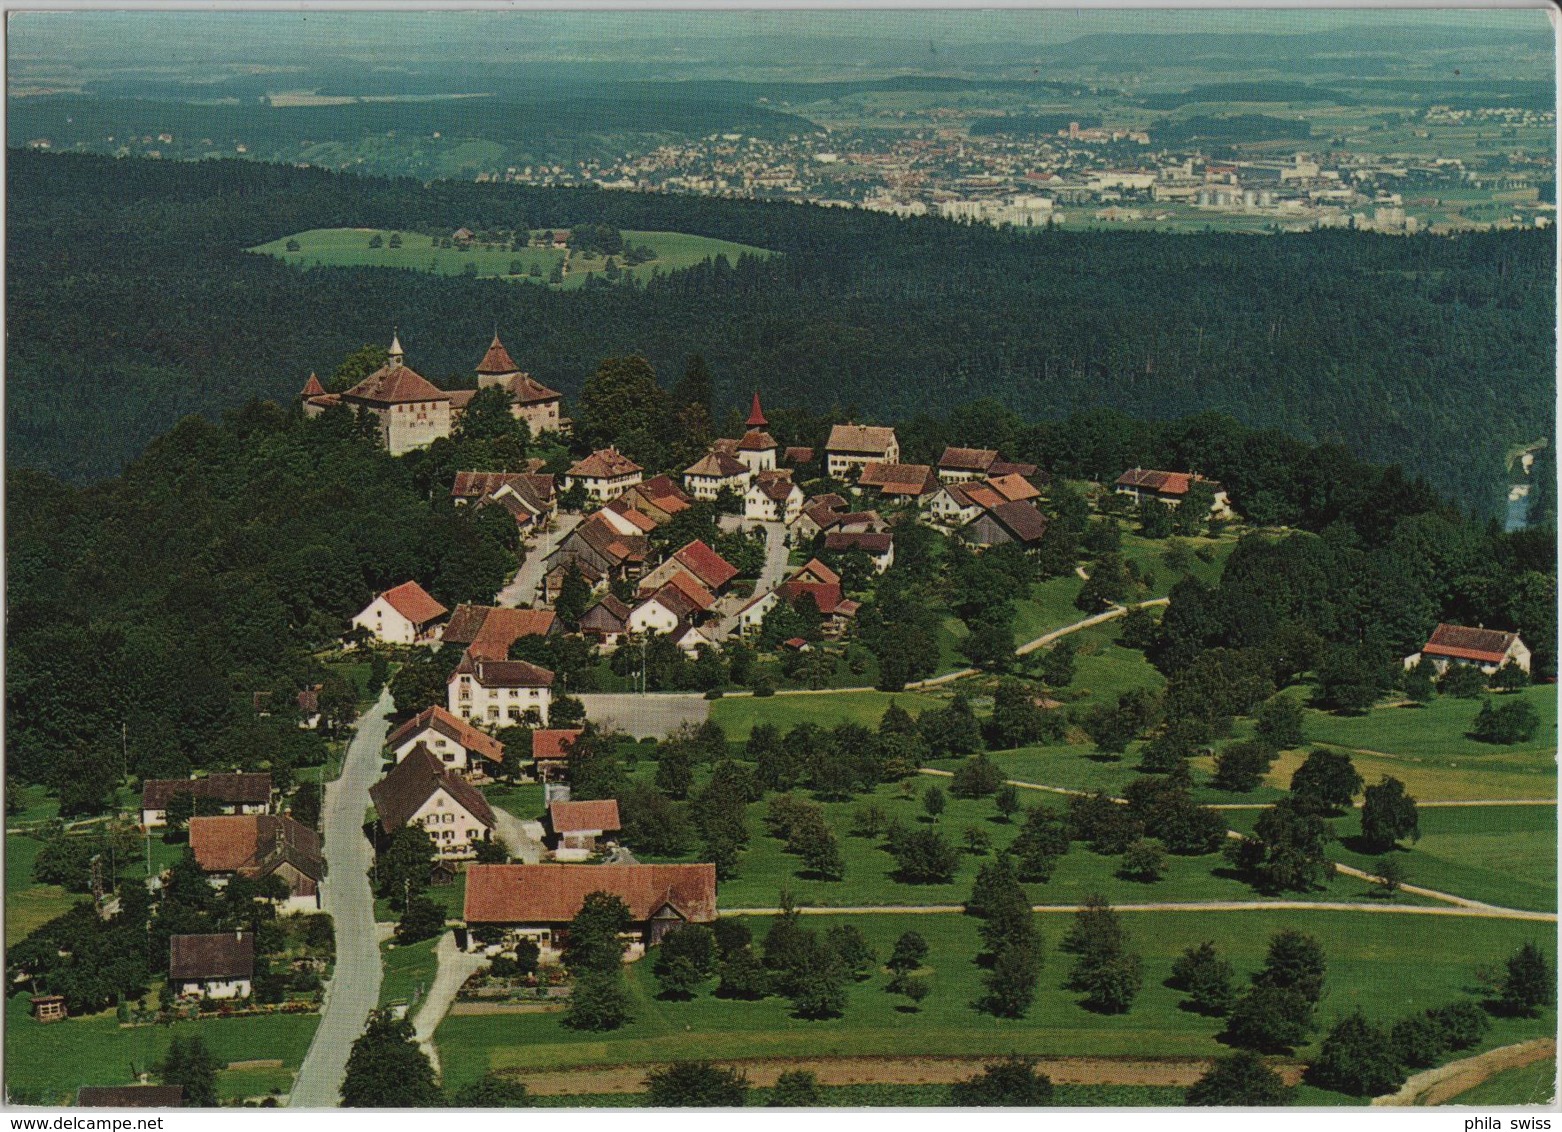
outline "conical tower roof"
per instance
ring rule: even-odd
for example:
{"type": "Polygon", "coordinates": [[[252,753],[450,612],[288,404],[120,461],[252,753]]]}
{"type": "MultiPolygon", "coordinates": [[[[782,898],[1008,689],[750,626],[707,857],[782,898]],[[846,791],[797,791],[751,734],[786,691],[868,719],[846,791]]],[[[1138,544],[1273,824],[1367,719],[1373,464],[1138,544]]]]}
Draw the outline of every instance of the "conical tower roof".
{"type": "Polygon", "coordinates": [[[502,375],[519,372],[519,368],[508,353],[496,332],[487,351],[477,368],[477,374],[502,375]]]}
{"type": "Polygon", "coordinates": [[[311,372],[308,381],[301,392],[300,396],[304,398],[323,395],[326,391],[318,379],[315,373],[311,372]]]}
{"type": "Polygon", "coordinates": [[[756,390],[753,394],[751,410],[745,425],[751,429],[766,427],[768,423],[762,411],[759,394],[756,390]]]}

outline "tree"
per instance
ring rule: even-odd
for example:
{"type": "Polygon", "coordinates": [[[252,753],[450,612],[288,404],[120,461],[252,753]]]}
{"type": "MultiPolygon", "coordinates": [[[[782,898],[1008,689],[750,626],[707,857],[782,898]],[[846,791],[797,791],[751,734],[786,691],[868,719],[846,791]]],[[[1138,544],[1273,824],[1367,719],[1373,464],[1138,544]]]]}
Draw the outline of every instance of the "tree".
{"type": "Polygon", "coordinates": [[[844,1013],[848,999],[845,969],[828,947],[816,946],[810,948],[812,960],[803,969],[792,972],[790,994],[795,1016],[813,1020],[837,1017],[844,1013]]]}
{"type": "Polygon", "coordinates": [[[435,844],[422,826],[409,825],[397,830],[391,837],[384,852],[378,854],[370,873],[375,882],[376,895],[389,900],[393,910],[404,911],[413,896],[423,893],[427,888],[436,856],[435,844]]]}
{"type": "Polygon", "coordinates": [[[757,1000],[766,996],[770,989],[770,979],[765,967],[749,946],[745,945],[726,954],[719,967],[719,983],[714,995],[720,998],[732,998],[746,1000],[757,1000]]]}
{"type": "Polygon", "coordinates": [[[1534,1017],[1542,1007],[1552,1005],[1556,996],[1556,984],[1551,968],[1542,952],[1534,943],[1527,942],[1508,959],[1500,997],[1501,1006],[1504,1012],[1519,1017],[1534,1017]]]}
{"type": "Polygon", "coordinates": [[[577,563],[572,559],[567,564],[560,583],[559,591],[554,604],[555,611],[560,620],[569,625],[577,625],[590,604],[591,596],[591,587],[586,581],[577,563]]]}
{"type": "Polygon", "coordinates": [[[935,822],[945,808],[947,799],[943,791],[936,785],[929,785],[922,795],[923,809],[935,822]]]}
{"type": "Polygon", "coordinates": [[[999,1062],[987,1064],[981,1073],[950,1086],[950,1104],[957,1107],[1035,1107],[1047,1105],[1051,1099],[1053,1090],[1050,1078],[1035,1069],[1036,1060],[1032,1058],[1012,1057],[999,1062]]]}
{"type": "Polygon", "coordinates": [[[1055,690],[1067,687],[1074,679],[1076,667],[1075,660],[1078,646],[1073,637],[1066,637],[1044,653],[1037,669],[1038,677],[1050,688],[1055,690]]]}
{"type": "Polygon", "coordinates": [[[491,1070],[463,1085],[451,1095],[450,1106],[458,1108],[509,1108],[530,1107],[533,1102],[524,1083],[510,1080],[491,1070]]]}
{"type": "Polygon", "coordinates": [[[1531,681],[1529,672],[1519,666],[1515,661],[1510,659],[1503,664],[1491,678],[1491,686],[1501,692],[1514,692],[1530,685],[1531,681]]]}
{"type": "Polygon", "coordinates": [[[958,867],[959,858],[956,849],[935,829],[918,829],[905,834],[894,847],[898,878],[908,884],[942,884],[950,881],[958,867]]]}
{"type": "Polygon", "coordinates": [[[1313,1006],[1305,996],[1294,990],[1270,987],[1254,986],[1242,994],[1233,1005],[1228,1017],[1225,1039],[1238,1048],[1267,1052],[1285,1052],[1306,1041],[1312,1029],[1313,1006]]]}
{"type": "Polygon", "coordinates": [[[347,356],[337,367],[330,378],[324,384],[327,392],[336,393],[344,392],[388,363],[389,350],[383,345],[366,344],[347,356]]]}
{"type": "Polygon", "coordinates": [[[1116,1014],[1127,1012],[1142,986],[1142,962],[1137,954],[1125,952],[1084,962],[1083,968],[1070,978],[1071,985],[1086,993],[1081,1005],[1095,1012],[1116,1014]]]}
{"type": "Polygon", "coordinates": [[[1323,1040],[1308,1070],[1308,1082],[1320,1087],[1360,1096],[1374,1096],[1394,1091],[1405,1080],[1405,1073],[1395,1054],[1388,1035],[1381,1027],[1370,1023],[1358,1009],[1340,1020],[1323,1040]]]}
{"type": "Polygon", "coordinates": [[[220,1066],[200,1035],[196,1034],[187,1039],[177,1035],[173,1037],[162,1060],[155,1068],[163,1085],[183,1086],[183,1106],[191,1108],[209,1108],[218,1106],[217,1077],[220,1066]]]}
{"type": "Polygon", "coordinates": [[[659,996],[665,999],[686,1000],[694,996],[705,977],[688,957],[676,956],[665,960],[659,958],[653,972],[658,981],[659,996]]]}
{"type": "Polygon", "coordinates": [[[802,848],[803,863],[808,871],[823,879],[837,881],[843,879],[845,870],[845,860],[834,832],[828,825],[821,822],[808,838],[802,848]]]}
{"type": "Polygon", "coordinates": [[[692,785],[692,771],[688,750],[682,745],[670,741],[663,744],[658,753],[656,774],[654,780],[656,788],[674,799],[681,800],[686,798],[692,785]]]}
{"type": "Polygon", "coordinates": [[[580,909],[570,923],[567,941],[563,950],[564,963],[571,972],[594,972],[616,973],[621,965],[624,945],[619,936],[628,930],[632,922],[629,909],[620,896],[602,891],[593,891],[586,896],[580,909]]]}
{"type": "Polygon", "coordinates": [[[1011,843],[1007,852],[1013,858],[1018,879],[1028,882],[1044,882],[1050,879],[1057,862],[1067,853],[1070,844],[1067,823],[1054,811],[1041,806],[1029,811],[1021,831],[1011,843]]]}
{"type": "Polygon", "coordinates": [[[1150,883],[1160,880],[1166,871],[1165,851],[1158,842],[1141,838],[1128,847],[1124,854],[1118,873],[1125,878],[1150,883]]]}
{"type": "Polygon", "coordinates": [[[1006,783],[998,787],[994,794],[994,803],[999,815],[1004,822],[1011,822],[1014,815],[1020,811],[1021,805],[1018,792],[1018,788],[1011,784],[1006,783]]]}
{"type": "Polygon", "coordinates": [[[790,1070],[780,1074],[766,1102],[769,1107],[819,1107],[822,1102],[816,1076],[813,1072],[805,1070],[790,1070]]]}
{"type": "Polygon", "coordinates": [[[745,1104],[749,1085],[746,1077],[739,1071],[726,1067],[719,1067],[705,1061],[677,1061],[669,1065],[652,1071],[646,1078],[646,1103],[652,1107],[741,1107],[745,1104]]]}
{"type": "Polygon", "coordinates": [[[1481,697],[1487,687],[1487,679],[1484,672],[1476,665],[1450,664],[1438,681],[1438,690],[1442,695],[1465,699],[1476,699],[1481,697]]]}
{"type": "Polygon", "coordinates": [[[431,656],[410,661],[402,665],[390,679],[389,686],[393,702],[398,712],[415,712],[434,704],[442,705],[446,702],[448,674],[440,663],[431,656]]]}
{"type": "Polygon", "coordinates": [[[658,383],[654,369],[646,359],[636,355],[625,358],[610,358],[603,361],[595,373],[586,379],[576,405],[575,433],[583,442],[597,448],[612,444],[643,465],[654,467],[666,464],[668,430],[672,416],[670,399],[658,383]]]}
{"type": "Polygon", "coordinates": [[[1448,1036],[1434,1018],[1426,1012],[1401,1019],[1394,1024],[1390,1032],[1389,1039],[1394,1058],[1405,1067],[1423,1069],[1435,1065],[1448,1051],[1448,1036]]]}
{"type": "Polygon", "coordinates": [[[1517,743],[1532,740],[1539,728],[1539,717],[1532,705],[1525,700],[1516,699],[1495,707],[1489,698],[1484,702],[1473,723],[1471,734],[1479,741],[1510,746],[1517,743]]]}
{"type": "Polygon", "coordinates": [[[1254,1052],[1242,1051],[1227,1057],[1217,1059],[1208,1071],[1186,1091],[1185,1102],[1188,1106],[1229,1107],[1276,1107],[1290,1104],[1292,1092],[1284,1083],[1283,1079],[1254,1052]]]}
{"type": "Polygon", "coordinates": [[[1217,789],[1234,793],[1248,793],[1258,788],[1276,757],[1275,749],[1258,740],[1250,740],[1227,745],[1215,757],[1215,772],[1211,784],[1217,789]]]}
{"type": "Polygon", "coordinates": [[[1293,929],[1285,929],[1272,935],[1267,951],[1265,966],[1251,978],[1255,986],[1296,991],[1315,1006],[1321,998],[1326,972],[1326,959],[1322,948],[1315,938],[1293,929]]]}
{"type": "Polygon", "coordinates": [[[877,957],[859,928],[850,924],[840,924],[829,929],[826,933],[824,942],[842,969],[853,978],[859,980],[866,978],[877,957]]]}
{"type": "Polygon", "coordinates": [[[585,970],[575,979],[562,1022],[567,1028],[590,1032],[602,1032],[618,1029],[633,1018],[629,999],[620,970],[585,970]]]}
{"type": "Polygon", "coordinates": [[[1450,1051],[1461,1051],[1477,1045],[1491,1026],[1491,1018],[1475,1001],[1460,1000],[1441,1007],[1431,1008],[1424,1013],[1441,1029],[1450,1051]]]}
{"type": "Polygon", "coordinates": [[[1319,697],[1324,703],[1346,712],[1361,713],[1369,709],[1392,684],[1394,674],[1381,650],[1369,644],[1359,646],[1337,645],[1329,648],[1317,668],[1319,697]]]}
{"type": "Polygon", "coordinates": [[[1324,852],[1333,834],[1320,816],[1301,810],[1288,801],[1283,801],[1264,811],[1258,820],[1251,836],[1228,844],[1226,851],[1230,860],[1262,892],[1307,891],[1320,884],[1332,869],[1324,852]]]}
{"type": "Polygon", "coordinates": [[[1023,1018],[1033,1003],[1042,963],[1041,944],[1033,937],[1006,942],[994,953],[991,965],[983,977],[984,994],[978,1003],[983,1010],[997,1017],[1010,1018],[1023,1018]]]}
{"type": "Polygon", "coordinates": [[[396,943],[404,945],[435,937],[443,932],[445,925],[445,912],[442,906],[426,896],[420,894],[414,896],[408,901],[395,930],[396,943]]]}
{"type": "Polygon", "coordinates": [[[1403,782],[1385,775],[1380,783],[1366,788],[1361,820],[1362,837],[1372,851],[1381,853],[1393,848],[1400,839],[1409,838],[1414,841],[1420,837],[1416,800],[1406,793],[1403,782]]]}
{"type": "Polygon", "coordinates": [[[1399,684],[1407,699],[1416,704],[1425,704],[1431,701],[1437,692],[1433,680],[1433,670],[1431,665],[1424,661],[1418,661],[1405,669],[1399,680],[1399,684]]]}
{"type": "Polygon", "coordinates": [[[1293,775],[1291,786],[1292,796],[1298,803],[1326,814],[1336,812],[1349,808],[1355,795],[1362,790],[1363,781],[1347,754],[1315,747],[1293,775]]]}
{"type": "Polygon", "coordinates": [[[1300,701],[1293,697],[1282,695],[1265,702],[1259,709],[1254,737],[1274,751],[1282,751],[1299,747],[1304,743],[1303,728],[1304,711],[1300,701]]]}
{"type": "Polygon", "coordinates": [[[371,1015],[364,1033],[353,1043],[341,1089],[343,1107],[424,1108],[438,1106],[442,1101],[428,1057],[417,1044],[410,1020],[393,1018],[389,1013],[375,1011],[371,1015]]]}
{"type": "Polygon", "coordinates": [[[919,968],[928,953],[929,947],[925,939],[919,934],[913,931],[907,931],[897,938],[890,956],[886,963],[887,968],[896,975],[902,975],[919,968]]]}
{"type": "Polygon", "coordinates": [[[979,752],[966,758],[956,770],[951,781],[950,794],[956,798],[973,799],[993,794],[1003,783],[1003,774],[1000,768],[983,753],[979,752]]]}
{"type": "Polygon", "coordinates": [[[1187,993],[1189,1002],[1198,1013],[1216,1016],[1224,1015],[1230,1010],[1235,998],[1232,982],[1234,974],[1231,964],[1219,956],[1212,941],[1206,941],[1197,946],[1188,948],[1173,965],[1173,979],[1176,985],[1187,993]]]}

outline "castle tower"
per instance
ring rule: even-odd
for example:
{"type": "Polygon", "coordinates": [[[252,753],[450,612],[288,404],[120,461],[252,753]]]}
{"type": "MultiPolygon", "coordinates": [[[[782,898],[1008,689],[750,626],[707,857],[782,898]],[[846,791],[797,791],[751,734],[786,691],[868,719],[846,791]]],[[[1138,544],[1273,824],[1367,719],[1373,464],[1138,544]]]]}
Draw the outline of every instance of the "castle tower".
{"type": "Polygon", "coordinates": [[[753,394],[751,410],[746,423],[747,431],[737,445],[736,457],[747,465],[752,474],[773,470],[777,467],[778,445],[772,436],[764,430],[768,423],[762,411],[758,391],[753,394]]]}
{"type": "Polygon", "coordinates": [[[495,386],[510,386],[514,379],[521,376],[521,371],[508,353],[496,331],[486,353],[476,368],[477,382],[480,389],[495,386]]]}
{"type": "Polygon", "coordinates": [[[393,339],[388,352],[388,364],[394,367],[404,365],[405,353],[399,341],[399,329],[394,329],[393,334],[393,339]]]}

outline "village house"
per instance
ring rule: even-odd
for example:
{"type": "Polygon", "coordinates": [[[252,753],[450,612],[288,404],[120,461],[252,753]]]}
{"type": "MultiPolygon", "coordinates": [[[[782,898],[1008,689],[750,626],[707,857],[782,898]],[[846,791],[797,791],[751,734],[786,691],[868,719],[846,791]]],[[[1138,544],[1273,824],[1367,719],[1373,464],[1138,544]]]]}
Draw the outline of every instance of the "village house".
{"type": "Polygon", "coordinates": [[[542,600],[546,602],[555,601],[560,593],[565,580],[571,569],[577,570],[590,591],[595,592],[606,587],[607,583],[606,575],[587,562],[574,559],[569,559],[560,562],[545,571],[542,586],[542,600]]]}
{"type": "Polygon", "coordinates": [[[432,444],[434,440],[450,436],[454,421],[471,397],[472,391],[455,394],[441,390],[405,364],[405,356],[398,337],[393,338],[386,364],[341,394],[328,394],[313,375],[300,394],[305,416],[316,417],[339,403],[361,416],[369,415],[375,419],[380,442],[393,457],[432,444]]]}
{"type": "Polygon", "coordinates": [[[816,558],[812,558],[794,572],[788,580],[813,585],[834,585],[840,583],[841,579],[837,573],[816,558]]]}
{"type": "Polygon", "coordinates": [[[637,536],[647,535],[659,525],[657,521],[649,515],[630,507],[621,496],[605,505],[592,514],[620,535],[637,536]]]}
{"type": "Polygon", "coordinates": [[[518,639],[529,636],[548,636],[560,633],[562,626],[553,610],[526,609],[460,604],[455,610],[441,635],[442,643],[463,647],[472,655],[490,659],[503,660],[508,658],[510,646],[518,639]]]}
{"type": "Polygon", "coordinates": [[[127,1086],[82,1086],[77,1090],[76,1107],[99,1107],[115,1109],[183,1107],[184,1089],[183,1085],[161,1085],[140,1084],[127,1086]]]}
{"type": "Polygon", "coordinates": [[[1123,473],[1114,484],[1116,493],[1130,496],[1140,504],[1153,499],[1174,507],[1180,505],[1192,485],[1200,484],[1210,489],[1213,495],[1210,513],[1212,517],[1230,519],[1233,514],[1226,491],[1221,484],[1197,474],[1143,469],[1137,467],[1123,473]]]}
{"type": "Polygon", "coordinates": [[[278,906],[281,913],[311,912],[319,909],[319,886],[327,871],[318,833],[289,817],[266,815],[196,816],[189,821],[189,847],[199,866],[216,888],[225,886],[234,875],[253,880],[277,875],[286,883],[289,897],[278,906]]]}
{"type": "Polygon", "coordinates": [[[214,773],[201,778],[175,779],[149,779],[144,782],[141,809],[141,825],[147,829],[166,826],[169,803],[175,796],[182,795],[204,800],[203,809],[221,814],[265,814],[271,806],[272,782],[270,773],[214,773]]]}
{"type": "Polygon", "coordinates": [[[744,518],[757,521],[793,522],[801,512],[804,500],[803,491],[793,480],[791,469],[765,471],[757,475],[744,496],[744,518]]]}
{"type": "Polygon", "coordinates": [[[559,393],[534,380],[514,362],[496,334],[476,370],[478,389],[501,387],[511,395],[511,414],[516,418],[525,421],[533,437],[544,432],[565,432],[570,422],[562,414],[562,398],[559,393]]]}
{"type": "Polygon", "coordinates": [[[828,639],[840,639],[860,608],[860,602],[846,598],[839,582],[829,583],[818,583],[800,580],[795,577],[782,583],[774,592],[778,599],[786,602],[796,608],[811,602],[822,616],[821,634],[828,639]]]}
{"type": "Polygon", "coordinates": [[[826,474],[835,479],[845,479],[859,472],[870,463],[899,464],[900,449],[894,430],[888,427],[860,426],[853,424],[834,425],[826,445],[826,474]]]}
{"type": "Polygon", "coordinates": [[[628,631],[635,634],[658,633],[666,635],[678,634],[691,625],[701,610],[679,587],[670,582],[633,606],[627,622],[628,631]]]}
{"type": "Polygon", "coordinates": [[[452,714],[441,705],[432,705],[401,724],[387,737],[387,745],[400,763],[418,746],[424,747],[447,769],[471,778],[492,778],[504,762],[504,747],[498,740],[452,714]]]}
{"type": "Polygon", "coordinates": [[[596,852],[605,834],[617,832],[621,827],[618,803],[614,798],[597,801],[554,801],[548,807],[548,823],[551,834],[554,859],[560,861],[584,861],[596,852]]]}
{"type": "Polygon", "coordinates": [[[477,719],[495,728],[527,722],[528,712],[535,712],[536,722],[546,726],[552,698],[553,672],[524,661],[493,660],[466,653],[447,682],[448,710],[466,720],[477,719]]]}
{"type": "Polygon", "coordinates": [[[964,448],[950,446],[945,449],[937,465],[938,476],[946,484],[958,483],[1009,475],[1018,475],[1027,479],[1037,474],[1036,465],[1015,463],[1003,459],[997,450],[964,448]]]}
{"type": "Polygon", "coordinates": [[[657,588],[681,572],[688,573],[712,594],[720,595],[738,574],[738,569],[723,558],[703,540],[694,540],[681,548],[641,580],[641,591],[657,588]]]}
{"type": "Polygon", "coordinates": [[[426,830],[440,859],[474,858],[479,843],[489,840],[496,826],[495,816],[483,794],[453,771],[446,769],[425,746],[419,744],[370,790],[382,838],[387,840],[399,829],[414,824],[426,830]]]}
{"type": "Polygon", "coordinates": [[[772,589],[750,599],[738,612],[736,623],[737,632],[748,636],[760,631],[765,617],[780,600],[776,590],[772,589]]]}
{"type": "Polygon", "coordinates": [[[405,645],[438,643],[437,626],[449,611],[414,581],[408,581],[380,594],[363,610],[352,619],[352,625],[366,630],[382,643],[405,645]]]}
{"type": "Polygon", "coordinates": [[[569,492],[577,483],[583,486],[588,498],[600,502],[607,502],[641,481],[644,470],[631,459],[617,451],[616,446],[595,451],[570,467],[565,475],[565,490],[569,492]]]}
{"type": "Polygon", "coordinates": [[[567,775],[568,759],[575,743],[584,733],[584,729],[536,729],[531,732],[532,754],[535,777],[542,782],[564,781],[567,775]]]}
{"type": "Polygon", "coordinates": [[[793,543],[809,542],[827,529],[835,525],[839,515],[846,513],[849,505],[847,500],[834,492],[806,500],[794,519],[788,522],[793,543]]]}
{"type": "Polygon", "coordinates": [[[632,581],[641,577],[651,553],[650,543],[644,535],[624,534],[599,511],[590,516],[573,529],[544,560],[544,601],[554,601],[569,563],[576,565],[593,588],[614,581],[632,581]]]}
{"type": "Polygon", "coordinates": [[[614,509],[630,509],[650,517],[657,526],[692,506],[692,498],[678,487],[668,475],[660,475],[642,481],[627,490],[609,505],[614,509]]]}
{"type": "Polygon", "coordinates": [[[741,496],[746,492],[752,472],[748,464],[733,456],[717,451],[711,451],[683,472],[686,490],[696,499],[714,501],[722,491],[728,491],[741,496]]]}
{"type": "Polygon", "coordinates": [[[1030,477],[1015,472],[991,476],[986,481],[986,486],[1008,502],[1023,502],[1038,498],[1043,494],[1030,477]]]}
{"type": "MultiPolygon", "coordinates": [[[[960,527],[978,517],[984,509],[983,504],[971,493],[980,487],[986,487],[969,481],[947,483],[925,500],[926,513],[933,523],[950,528],[960,527]]],[[[994,493],[995,505],[1003,500],[994,493]]]]}
{"type": "Polygon", "coordinates": [[[178,996],[220,1000],[251,997],[255,961],[255,938],[253,932],[232,931],[206,934],[172,935],[169,940],[169,981],[178,996]]]}
{"type": "Polygon", "coordinates": [[[784,448],[782,456],[782,463],[791,468],[795,468],[812,463],[815,457],[815,450],[811,447],[795,446],[784,448]]]}
{"type": "Polygon", "coordinates": [[[864,465],[857,482],[859,488],[877,492],[879,498],[891,501],[903,500],[915,503],[936,491],[939,486],[939,480],[930,466],[892,463],[875,463],[864,465]]]}
{"type": "Polygon", "coordinates": [[[1490,676],[1511,660],[1526,673],[1531,672],[1531,651],[1514,632],[1466,627],[1440,623],[1420,651],[1404,658],[1404,666],[1408,669],[1424,658],[1441,675],[1454,665],[1474,665],[1490,676]]]}
{"type": "Polygon", "coordinates": [[[710,924],[717,918],[715,866],[706,864],[571,865],[567,864],[512,865],[473,865],[467,873],[464,918],[470,929],[502,929],[510,939],[531,939],[541,947],[547,959],[554,958],[571,921],[578,914],[588,894],[601,891],[620,897],[629,909],[632,924],[623,937],[627,943],[625,962],[638,959],[670,931],[689,923],[710,924]]]}
{"type": "Polygon", "coordinates": [[[1032,503],[1003,501],[988,509],[960,530],[974,546],[987,547],[1016,543],[1028,550],[1036,549],[1047,528],[1046,518],[1032,503]]]}
{"type": "Polygon", "coordinates": [[[893,534],[888,533],[832,533],[825,535],[824,550],[830,553],[847,553],[858,550],[868,555],[873,564],[875,573],[883,574],[894,562],[893,534]]]}
{"type": "Polygon", "coordinates": [[[606,652],[617,648],[624,634],[628,631],[627,624],[630,611],[629,606],[612,594],[607,594],[585,612],[580,621],[579,629],[582,635],[606,652]]]}
{"type": "Polygon", "coordinates": [[[528,529],[545,524],[556,515],[556,495],[553,475],[513,472],[457,471],[451,492],[452,501],[458,506],[501,506],[512,514],[519,527],[528,529]]]}

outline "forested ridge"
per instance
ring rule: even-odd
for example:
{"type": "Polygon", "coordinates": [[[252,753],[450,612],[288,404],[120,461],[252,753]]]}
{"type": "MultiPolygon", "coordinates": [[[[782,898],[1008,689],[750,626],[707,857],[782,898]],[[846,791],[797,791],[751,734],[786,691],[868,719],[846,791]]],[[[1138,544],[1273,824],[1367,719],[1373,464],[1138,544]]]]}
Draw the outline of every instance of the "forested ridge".
{"type": "Polygon", "coordinates": [[[756,386],[774,401],[888,420],[992,396],[1028,417],[1059,417],[1097,405],[1152,419],[1210,410],[1404,466],[1467,506],[1496,511],[1505,448],[1551,434],[1554,377],[1554,233],[1513,232],[1405,239],[1341,231],[1267,237],[1066,232],[1022,233],[841,210],[690,197],[368,178],[239,161],[183,164],[11,151],[8,173],[9,460],[81,480],[111,474],[182,414],[294,394],[311,370],[328,371],[350,350],[398,325],[413,367],[439,382],[470,373],[496,323],[522,366],[571,398],[603,357],[641,352],[666,373],[701,352],[715,373],[719,400],[734,404],[756,386]],[[701,266],[647,283],[557,293],[540,286],[368,269],[295,270],[242,249],[311,227],[558,227],[588,222],[727,238],[783,253],[768,260],[701,266]]]}

